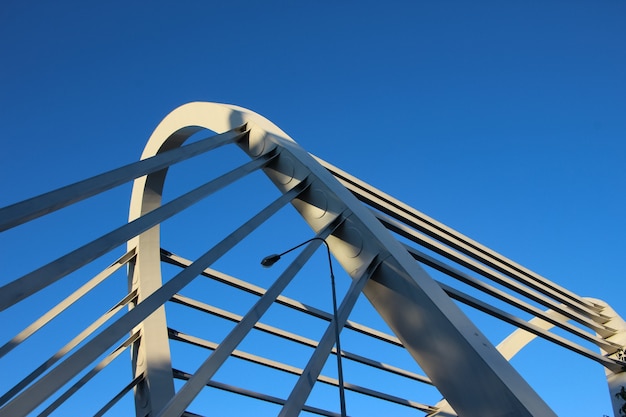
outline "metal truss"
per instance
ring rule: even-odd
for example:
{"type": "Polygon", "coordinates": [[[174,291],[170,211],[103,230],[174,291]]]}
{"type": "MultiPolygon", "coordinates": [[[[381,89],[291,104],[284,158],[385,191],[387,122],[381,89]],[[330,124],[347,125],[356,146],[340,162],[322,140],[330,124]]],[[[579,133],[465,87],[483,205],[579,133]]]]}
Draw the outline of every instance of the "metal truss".
{"type": "Polygon", "coordinates": [[[348,415],[356,401],[375,401],[431,416],[550,416],[555,414],[508,361],[537,336],[600,364],[605,369],[616,416],[622,404],[616,395],[625,384],[626,323],[603,301],[578,296],[309,153],[263,116],[239,107],[213,103],[191,103],[174,110],[157,126],[139,161],[0,210],[0,231],[13,230],[132,181],[129,220],[18,278],[7,279],[0,290],[1,319],[24,327],[1,340],[0,358],[7,363],[29,356],[33,362],[20,364],[19,371],[3,372],[8,387],[0,398],[0,416],[49,415],[88,397],[85,414],[104,415],[132,402],[137,416],[245,415],[244,399],[254,404],[256,414],[295,416],[301,413],[338,416],[336,403],[321,400],[340,385],[330,359],[339,354],[350,369],[342,386],[348,393],[348,415]],[[327,312],[327,267],[313,255],[324,241],[343,270],[340,305],[336,314],[327,312]],[[496,347],[464,312],[467,306],[514,327],[513,333],[496,347]],[[262,272],[257,263],[263,256],[311,239],[279,272],[262,272]],[[179,166],[198,159],[193,178],[175,180],[179,166]],[[401,352],[411,363],[403,367],[378,356],[388,351],[401,352]],[[98,382],[99,375],[130,355],[123,370],[98,382]],[[360,322],[360,310],[368,308],[381,320],[376,324],[360,322]],[[335,324],[349,342],[337,353],[335,324]],[[355,379],[361,368],[380,376],[355,379]],[[102,399],[86,393],[93,384],[102,399]],[[123,286],[109,286],[121,273],[123,286]],[[414,399],[422,392],[430,398],[424,402],[414,399]],[[222,394],[228,411],[220,411],[222,394]],[[79,328],[66,324],[81,319],[79,328]]]}

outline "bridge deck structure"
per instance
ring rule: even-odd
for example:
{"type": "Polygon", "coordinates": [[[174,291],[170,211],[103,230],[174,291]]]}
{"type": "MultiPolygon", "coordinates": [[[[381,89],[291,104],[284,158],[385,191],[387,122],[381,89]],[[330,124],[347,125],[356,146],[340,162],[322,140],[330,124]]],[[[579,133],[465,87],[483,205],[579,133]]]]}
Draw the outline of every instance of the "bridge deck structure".
{"type": "Polygon", "coordinates": [[[230,105],[196,102],[176,108],[154,130],[139,161],[0,209],[0,232],[35,240],[38,219],[66,212],[84,219],[86,200],[101,206],[113,190],[132,185],[128,220],[112,226],[108,219],[94,218],[64,232],[99,231],[76,248],[50,248],[53,259],[16,277],[3,277],[0,300],[3,328],[0,352],[5,381],[0,399],[0,416],[67,414],[78,407],[93,416],[134,412],[137,416],[226,415],[342,415],[335,391],[347,402],[347,415],[359,415],[356,403],[373,411],[383,403],[386,415],[471,416],[546,416],[557,415],[515,368],[513,357],[537,337],[604,367],[615,415],[621,414],[626,399],[619,396],[626,386],[626,324],[611,306],[598,299],[579,296],[308,152],[269,120],[247,109],[230,105]],[[498,343],[486,336],[475,313],[505,325],[510,334],[498,343]],[[263,269],[258,261],[274,253],[283,253],[284,260],[270,269],[263,269]],[[338,296],[336,308],[331,307],[331,291],[338,296]],[[26,356],[29,363],[15,363],[26,356]]]}

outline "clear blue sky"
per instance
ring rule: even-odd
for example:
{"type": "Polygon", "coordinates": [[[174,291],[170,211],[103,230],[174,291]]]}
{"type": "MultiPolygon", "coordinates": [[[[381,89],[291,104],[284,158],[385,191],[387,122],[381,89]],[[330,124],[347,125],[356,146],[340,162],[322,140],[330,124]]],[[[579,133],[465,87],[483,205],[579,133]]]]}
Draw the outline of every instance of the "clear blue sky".
{"type": "MultiPolygon", "coordinates": [[[[6,0],[0,6],[0,140],[0,207],[137,160],[151,131],[166,114],[183,103],[200,100],[233,103],[267,116],[308,150],[433,217],[581,295],[604,299],[625,316],[623,284],[626,225],[626,6],[623,0],[522,2],[483,1],[301,2],[188,1],[176,2],[29,2],[6,0]]],[[[573,381],[571,389],[556,385],[549,401],[559,415],[601,416],[611,412],[601,369],[594,364],[591,377],[580,371],[581,384],[573,381]]],[[[0,269],[10,271],[8,255],[3,255],[0,269]]],[[[2,284],[16,277],[1,275],[2,284]]],[[[31,245],[34,235],[19,242],[31,245]]],[[[15,242],[0,240],[7,248],[15,242]]]]}

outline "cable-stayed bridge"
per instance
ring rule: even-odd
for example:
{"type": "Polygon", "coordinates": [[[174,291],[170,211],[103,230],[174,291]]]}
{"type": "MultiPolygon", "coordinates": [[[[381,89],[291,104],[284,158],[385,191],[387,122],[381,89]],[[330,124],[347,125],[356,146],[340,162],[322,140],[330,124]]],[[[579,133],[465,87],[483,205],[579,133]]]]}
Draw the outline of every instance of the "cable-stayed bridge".
{"type": "Polygon", "coordinates": [[[0,416],[63,415],[80,407],[88,415],[178,416],[183,415],[344,415],[358,414],[356,404],[364,404],[374,415],[485,416],[549,416],[555,413],[512,364],[514,356],[537,337],[604,367],[615,414],[624,406],[626,323],[602,300],[582,297],[518,264],[330,164],[309,154],[274,124],[255,113],[239,107],[212,103],[190,103],[171,112],[153,132],[139,161],[0,210],[0,231],[35,240],[38,221],[95,200],[100,206],[110,191],[132,182],[128,222],[109,227],[104,219],[93,219],[77,227],[105,232],[37,267],[25,265],[23,275],[3,278],[0,299],[4,329],[0,357],[3,369],[0,416]],[[467,308],[511,328],[510,335],[501,341],[489,340],[467,308]],[[258,263],[267,255],[284,252],[283,261],[267,270],[258,263]],[[336,310],[330,301],[337,288],[336,310]]]}

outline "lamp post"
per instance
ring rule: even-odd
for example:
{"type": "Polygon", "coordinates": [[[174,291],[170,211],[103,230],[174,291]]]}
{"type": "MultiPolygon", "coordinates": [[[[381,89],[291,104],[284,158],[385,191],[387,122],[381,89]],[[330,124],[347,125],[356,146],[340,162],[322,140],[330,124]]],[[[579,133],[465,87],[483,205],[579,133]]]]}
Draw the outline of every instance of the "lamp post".
{"type": "Polygon", "coordinates": [[[268,268],[270,267],[280,260],[282,256],[314,240],[320,240],[326,246],[330,273],[331,286],[332,292],[333,315],[336,351],[338,374],[339,394],[340,398],[341,416],[346,417],[346,411],[344,387],[341,351],[338,321],[337,299],[336,296],[335,280],[329,246],[325,239],[318,237],[314,237],[299,244],[279,254],[273,254],[265,257],[261,262],[261,266],[268,268]]]}

